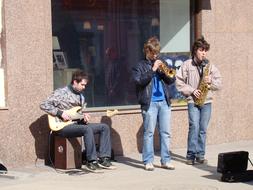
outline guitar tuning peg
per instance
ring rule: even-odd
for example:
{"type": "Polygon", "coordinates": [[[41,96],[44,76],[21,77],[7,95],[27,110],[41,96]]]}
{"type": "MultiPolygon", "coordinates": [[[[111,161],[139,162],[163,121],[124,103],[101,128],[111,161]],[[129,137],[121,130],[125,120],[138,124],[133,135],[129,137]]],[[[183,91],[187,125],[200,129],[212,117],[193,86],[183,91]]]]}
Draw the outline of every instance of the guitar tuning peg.
{"type": "Polygon", "coordinates": [[[108,117],[111,117],[117,114],[118,112],[118,110],[112,110],[114,111],[108,110],[107,109],[106,114],[108,117]]]}

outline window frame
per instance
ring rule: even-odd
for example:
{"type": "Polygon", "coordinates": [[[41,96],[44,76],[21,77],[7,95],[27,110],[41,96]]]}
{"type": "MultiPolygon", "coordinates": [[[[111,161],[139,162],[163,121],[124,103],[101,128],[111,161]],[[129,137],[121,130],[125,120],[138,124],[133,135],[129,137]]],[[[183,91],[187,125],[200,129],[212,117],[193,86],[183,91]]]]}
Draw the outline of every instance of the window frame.
{"type": "MultiPolygon", "coordinates": [[[[201,11],[202,1],[200,0],[190,0],[190,11],[189,9],[190,17],[190,44],[192,44],[195,39],[201,36],[202,30],[201,31],[202,23],[202,18],[201,11]]],[[[87,111],[94,112],[98,112],[110,109],[110,110],[115,109],[117,109],[122,111],[124,111],[120,113],[133,113],[140,112],[140,107],[137,103],[136,105],[126,105],[112,106],[92,107],[87,108],[86,107],[87,111]]],[[[182,110],[187,109],[187,102],[184,104],[172,103],[172,110],[182,110]]]]}

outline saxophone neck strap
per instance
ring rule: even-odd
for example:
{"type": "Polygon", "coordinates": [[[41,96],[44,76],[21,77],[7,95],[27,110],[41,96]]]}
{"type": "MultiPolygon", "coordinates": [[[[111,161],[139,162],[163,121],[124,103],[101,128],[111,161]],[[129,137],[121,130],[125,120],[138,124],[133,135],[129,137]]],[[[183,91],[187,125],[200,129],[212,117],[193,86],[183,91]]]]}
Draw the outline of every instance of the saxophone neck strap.
{"type": "Polygon", "coordinates": [[[194,66],[196,66],[197,69],[200,77],[200,80],[202,80],[204,73],[204,69],[209,69],[210,65],[210,63],[208,59],[204,59],[201,63],[197,63],[195,59],[193,57],[192,61],[194,66]]]}
{"type": "Polygon", "coordinates": [[[200,81],[202,79],[203,75],[203,73],[205,65],[201,63],[200,64],[195,62],[194,58],[192,61],[194,66],[196,66],[198,73],[200,77],[200,81]]]}

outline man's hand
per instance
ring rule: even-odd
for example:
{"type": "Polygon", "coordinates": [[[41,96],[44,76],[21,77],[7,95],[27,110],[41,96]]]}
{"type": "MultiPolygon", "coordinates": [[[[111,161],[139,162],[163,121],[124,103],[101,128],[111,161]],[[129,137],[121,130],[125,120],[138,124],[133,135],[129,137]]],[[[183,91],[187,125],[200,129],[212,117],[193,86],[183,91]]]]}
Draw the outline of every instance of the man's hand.
{"type": "Polygon", "coordinates": [[[61,116],[64,121],[68,121],[72,119],[68,116],[66,112],[63,112],[61,116]]]}
{"type": "Polygon", "coordinates": [[[85,123],[89,123],[90,117],[91,116],[87,113],[84,113],[83,115],[84,117],[84,121],[85,123]]]}
{"type": "Polygon", "coordinates": [[[160,60],[156,60],[154,63],[153,67],[152,68],[152,69],[154,72],[157,71],[157,70],[162,63],[162,61],[160,60]]]}
{"type": "Polygon", "coordinates": [[[204,82],[209,85],[210,85],[212,81],[211,82],[211,77],[210,76],[206,76],[204,79],[204,82]]]}
{"type": "Polygon", "coordinates": [[[193,95],[198,99],[199,99],[201,95],[201,91],[198,89],[197,89],[193,91],[193,95]]]}

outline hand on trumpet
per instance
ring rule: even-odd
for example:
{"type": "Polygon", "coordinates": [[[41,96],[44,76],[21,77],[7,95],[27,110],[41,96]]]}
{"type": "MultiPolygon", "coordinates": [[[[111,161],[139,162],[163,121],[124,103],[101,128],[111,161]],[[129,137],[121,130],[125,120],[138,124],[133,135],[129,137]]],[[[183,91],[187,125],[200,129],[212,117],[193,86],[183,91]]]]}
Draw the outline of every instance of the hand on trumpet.
{"type": "Polygon", "coordinates": [[[157,71],[157,70],[162,63],[162,61],[160,60],[156,60],[153,65],[152,69],[154,72],[157,71]]]}

